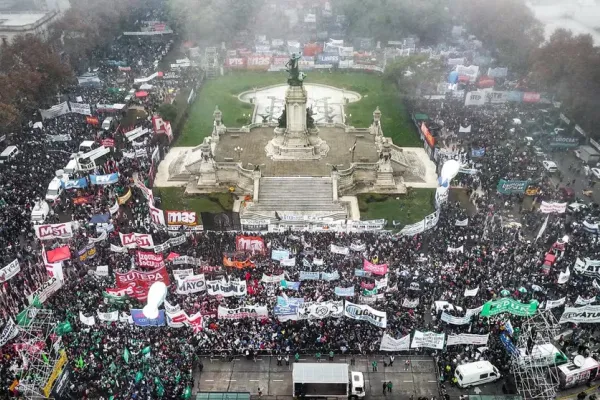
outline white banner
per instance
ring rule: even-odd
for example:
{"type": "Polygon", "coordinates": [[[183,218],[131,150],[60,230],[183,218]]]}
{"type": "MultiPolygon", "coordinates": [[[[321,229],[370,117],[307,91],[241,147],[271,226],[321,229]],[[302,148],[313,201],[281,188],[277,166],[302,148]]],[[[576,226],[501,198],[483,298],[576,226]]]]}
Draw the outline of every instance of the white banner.
{"type": "Polygon", "coordinates": [[[465,325],[470,323],[471,317],[472,316],[456,317],[451,315],[445,312],[443,312],[441,316],[441,320],[444,322],[454,325],[465,325]]]}
{"type": "Polygon", "coordinates": [[[547,310],[562,306],[563,305],[564,305],[566,301],[566,297],[564,297],[558,300],[548,300],[546,303],[545,309],[547,310]]]}
{"type": "Polygon", "coordinates": [[[464,253],[464,246],[462,245],[459,247],[455,248],[449,247],[447,248],[447,252],[452,253],[464,253]]]}
{"type": "Polygon", "coordinates": [[[382,338],[380,346],[380,351],[402,351],[409,350],[410,346],[410,335],[407,335],[399,339],[395,339],[386,333],[385,333],[382,338]]]}
{"type": "Polygon", "coordinates": [[[122,247],[111,244],[110,246],[110,250],[113,252],[123,253],[127,253],[128,251],[129,250],[125,247],[122,247]]]}
{"type": "Polygon", "coordinates": [[[66,101],[59,104],[53,106],[49,109],[45,110],[39,109],[40,113],[43,119],[52,119],[65,114],[69,113],[69,109],[68,104],[66,101]]]}
{"type": "Polygon", "coordinates": [[[285,279],[285,274],[275,275],[267,275],[263,273],[263,275],[261,281],[264,283],[275,283],[279,284],[281,281],[285,279]]]}
{"type": "Polygon", "coordinates": [[[118,311],[106,312],[102,312],[98,311],[97,314],[99,319],[106,322],[115,322],[119,320],[119,313],[118,311]]]}
{"type": "Polygon", "coordinates": [[[164,304],[165,310],[167,314],[172,314],[177,312],[181,310],[181,307],[178,305],[172,305],[166,300],[165,299],[164,304]]]}
{"type": "Polygon", "coordinates": [[[470,289],[470,290],[465,288],[464,297],[472,297],[476,296],[479,290],[479,287],[478,287],[474,289],[470,289]]]}
{"type": "Polygon", "coordinates": [[[402,307],[414,309],[415,308],[419,305],[419,298],[418,298],[411,300],[404,298],[402,305],[402,307]]]}
{"type": "Polygon", "coordinates": [[[344,247],[338,246],[331,244],[330,247],[330,251],[335,254],[348,255],[349,253],[349,249],[348,247],[344,247]]]}
{"type": "Polygon", "coordinates": [[[354,243],[350,245],[350,250],[358,252],[361,252],[366,250],[366,245],[364,244],[354,244],[354,243]]]}
{"type": "Polygon", "coordinates": [[[177,288],[176,293],[181,294],[188,294],[200,292],[206,290],[206,283],[204,274],[200,274],[198,275],[190,275],[186,276],[181,279],[180,276],[175,276],[177,281],[177,288]]]}
{"type": "Polygon", "coordinates": [[[2,332],[0,335],[0,348],[6,344],[9,341],[18,335],[19,331],[18,327],[15,323],[12,318],[9,317],[7,322],[4,327],[2,332]]]}
{"type": "Polygon", "coordinates": [[[247,296],[247,285],[246,281],[236,281],[226,282],[223,278],[223,280],[210,281],[206,281],[206,285],[208,294],[214,296],[232,297],[233,296],[247,296]]]}
{"type": "Polygon", "coordinates": [[[475,92],[471,92],[467,93],[465,100],[465,106],[480,106],[485,105],[486,101],[486,97],[485,92],[479,91],[473,91],[475,92]]]}
{"type": "Polygon", "coordinates": [[[465,312],[465,317],[470,317],[474,315],[479,315],[481,312],[483,308],[483,305],[479,307],[474,309],[467,309],[466,314],[465,312]]]}
{"type": "Polygon", "coordinates": [[[178,279],[182,279],[186,277],[194,274],[194,270],[192,269],[184,269],[180,270],[173,270],[171,271],[177,280],[178,279]]]}
{"type": "Polygon", "coordinates": [[[457,335],[449,335],[447,338],[446,346],[457,345],[480,345],[484,346],[488,344],[487,343],[489,338],[489,334],[484,335],[466,334],[461,334],[457,335]]]}
{"type": "Polygon", "coordinates": [[[3,283],[9,280],[13,277],[20,272],[20,265],[17,258],[10,263],[1,269],[0,270],[0,283],[3,283]]]}
{"type": "Polygon", "coordinates": [[[36,297],[38,298],[39,302],[43,304],[48,298],[62,287],[62,281],[55,277],[52,277],[34,292],[27,297],[29,304],[32,306],[36,297]]]}
{"type": "Polygon", "coordinates": [[[88,317],[84,316],[84,315],[81,310],[79,314],[80,321],[85,325],[90,326],[96,325],[95,324],[95,318],[94,316],[88,317]]]}
{"type": "Polygon", "coordinates": [[[153,248],[154,246],[152,235],[148,234],[144,234],[134,233],[124,234],[119,232],[120,239],[123,247],[130,248],[135,248],[139,247],[144,248],[153,248]]]}
{"type": "Polygon", "coordinates": [[[334,318],[338,318],[342,316],[344,311],[343,301],[326,301],[324,302],[306,302],[298,305],[298,309],[297,313],[298,319],[320,319],[332,317],[334,318]]]}
{"type": "Polygon", "coordinates": [[[575,272],[589,276],[600,276],[600,260],[593,260],[586,257],[584,262],[580,259],[578,257],[574,265],[574,270],[575,272]]]}
{"type": "Polygon", "coordinates": [[[119,205],[118,201],[115,200],[115,204],[114,205],[109,207],[109,211],[111,215],[112,215],[118,212],[119,210],[119,205]]]}
{"type": "Polygon", "coordinates": [[[455,226],[468,226],[468,223],[469,219],[467,218],[463,220],[456,220],[455,222],[455,226]]]}
{"type": "Polygon", "coordinates": [[[90,104],[78,103],[74,102],[70,102],[69,104],[71,109],[71,112],[89,116],[93,114],[91,112],[91,108],[90,104]]]}
{"type": "Polygon", "coordinates": [[[569,280],[570,276],[570,270],[568,266],[565,272],[560,272],[559,275],[557,283],[559,284],[563,284],[567,282],[569,280]]]}
{"type": "Polygon", "coordinates": [[[567,204],[566,202],[562,203],[553,203],[542,201],[540,208],[541,213],[564,213],[566,212],[567,204]]]}
{"type": "Polygon", "coordinates": [[[344,315],[349,318],[353,319],[366,321],[372,324],[381,328],[386,328],[387,324],[387,314],[384,312],[376,310],[366,305],[360,305],[356,304],[346,301],[344,305],[344,315]]]}
{"type": "Polygon", "coordinates": [[[576,305],[586,305],[594,303],[596,301],[596,297],[595,296],[588,299],[586,299],[580,296],[579,295],[577,299],[575,302],[576,305]]]}
{"type": "Polygon", "coordinates": [[[66,223],[56,224],[38,225],[34,226],[34,228],[37,238],[41,240],[60,239],[73,237],[72,226],[70,221],[66,223]]]}
{"type": "Polygon", "coordinates": [[[98,276],[102,276],[106,277],[110,274],[109,273],[108,265],[104,265],[100,266],[97,266],[95,271],[95,275],[98,276]]]}
{"type": "Polygon", "coordinates": [[[280,260],[280,264],[281,266],[290,267],[294,267],[296,264],[296,259],[294,256],[293,258],[285,259],[280,260]]]}
{"type": "Polygon", "coordinates": [[[567,307],[561,317],[559,323],[573,322],[574,323],[596,323],[600,322],[600,306],[587,305],[582,307],[567,307]]]}
{"type": "Polygon", "coordinates": [[[443,349],[444,345],[445,333],[438,334],[433,332],[427,332],[415,331],[414,334],[411,346],[411,348],[426,348],[443,349]]]}
{"type": "Polygon", "coordinates": [[[225,307],[219,306],[218,309],[218,319],[240,319],[247,318],[268,319],[268,313],[267,306],[245,306],[237,308],[231,309],[225,307]]]}

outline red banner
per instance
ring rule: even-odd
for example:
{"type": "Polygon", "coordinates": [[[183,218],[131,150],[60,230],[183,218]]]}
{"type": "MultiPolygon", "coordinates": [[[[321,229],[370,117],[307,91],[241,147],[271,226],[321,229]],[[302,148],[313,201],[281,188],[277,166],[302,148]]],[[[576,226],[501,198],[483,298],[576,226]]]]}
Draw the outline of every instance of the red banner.
{"type": "Polygon", "coordinates": [[[148,291],[153,283],[160,281],[165,283],[165,285],[170,286],[169,277],[165,267],[164,266],[155,270],[147,272],[132,270],[126,273],[116,273],[116,278],[117,288],[122,289],[132,288],[134,292],[132,297],[144,302],[147,298],[148,291]]]}
{"type": "Polygon", "coordinates": [[[99,121],[98,117],[96,117],[86,116],[86,123],[93,125],[99,125],[99,121]]]}
{"type": "Polygon", "coordinates": [[[524,92],[523,95],[523,102],[530,103],[535,103],[539,102],[541,97],[539,93],[531,92],[524,92]]]}
{"type": "Polygon", "coordinates": [[[379,264],[381,265],[374,264],[370,262],[365,259],[363,262],[363,270],[367,272],[371,272],[372,274],[379,275],[385,275],[388,271],[388,265],[386,264],[379,264]]]}
{"type": "Polygon", "coordinates": [[[71,254],[70,250],[68,246],[64,246],[57,248],[46,252],[46,258],[48,263],[55,263],[63,261],[68,260],[71,258],[71,254]]]}
{"type": "Polygon", "coordinates": [[[323,51],[323,47],[317,43],[311,43],[309,44],[305,44],[304,48],[303,49],[303,55],[312,57],[315,56],[323,51]]]}
{"type": "Polygon", "coordinates": [[[82,197],[77,197],[72,199],[73,204],[77,205],[86,204],[92,203],[94,198],[93,196],[80,196],[82,197]]]}
{"type": "Polygon", "coordinates": [[[139,249],[136,253],[137,265],[141,267],[144,267],[156,269],[160,268],[165,267],[163,256],[160,252],[157,254],[153,252],[139,251],[139,249]]]}
{"type": "Polygon", "coordinates": [[[424,122],[422,122],[421,129],[421,131],[425,139],[429,145],[429,146],[433,148],[435,145],[435,139],[431,134],[424,122]]]}
{"type": "Polygon", "coordinates": [[[114,147],[115,143],[114,144],[114,139],[104,139],[103,141],[102,139],[101,145],[105,147],[114,147]]]}
{"type": "Polygon", "coordinates": [[[249,55],[246,60],[247,64],[247,69],[254,70],[268,70],[270,66],[271,62],[271,56],[261,55],[249,55]]]}
{"type": "Polygon", "coordinates": [[[245,69],[246,67],[246,58],[242,57],[230,57],[226,59],[225,66],[229,68],[236,69],[245,69]]]}
{"type": "Polygon", "coordinates": [[[253,236],[236,236],[236,251],[252,252],[253,253],[258,252],[263,253],[265,250],[264,240],[262,238],[253,236]]]}

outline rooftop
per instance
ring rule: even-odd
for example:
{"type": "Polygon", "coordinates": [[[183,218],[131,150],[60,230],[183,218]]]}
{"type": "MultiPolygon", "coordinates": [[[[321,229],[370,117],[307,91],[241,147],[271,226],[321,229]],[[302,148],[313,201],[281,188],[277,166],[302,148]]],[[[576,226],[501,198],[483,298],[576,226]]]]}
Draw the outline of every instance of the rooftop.
{"type": "Polygon", "coordinates": [[[28,25],[34,24],[46,17],[49,12],[22,13],[10,13],[0,12],[0,30],[5,27],[22,27],[28,25]]]}

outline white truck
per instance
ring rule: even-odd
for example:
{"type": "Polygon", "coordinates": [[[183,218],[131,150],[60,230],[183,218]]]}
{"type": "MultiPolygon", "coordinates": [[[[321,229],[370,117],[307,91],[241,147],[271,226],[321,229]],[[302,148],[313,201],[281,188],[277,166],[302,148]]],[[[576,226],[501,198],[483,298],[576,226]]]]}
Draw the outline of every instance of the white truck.
{"type": "Polygon", "coordinates": [[[293,367],[293,391],[292,395],[301,398],[347,398],[356,399],[365,397],[365,386],[363,373],[356,371],[350,371],[347,364],[337,363],[295,363],[293,367]]]}
{"type": "Polygon", "coordinates": [[[587,164],[592,165],[596,165],[600,160],[600,153],[599,153],[589,145],[580,146],[575,152],[575,155],[582,161],[587,164]]]}

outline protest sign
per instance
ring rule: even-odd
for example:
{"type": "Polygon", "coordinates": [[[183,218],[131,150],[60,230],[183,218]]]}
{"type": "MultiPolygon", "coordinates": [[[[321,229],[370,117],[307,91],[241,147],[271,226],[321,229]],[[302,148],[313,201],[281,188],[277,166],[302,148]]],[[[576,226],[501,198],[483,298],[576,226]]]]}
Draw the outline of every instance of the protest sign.
{"type": "Polygon", "coordinates": [[[206,290],[206,283],[204,274],[197,275],[188,275],[183,277],[179,276],[175,276],[177,281],[177,287],[176,292],[179,294],[184,294],[197,293],[206,290]]]}
{"type": "Polygon", "coordinates": [[[559,323],[564,323],[568,322],[577,323],[596,323],[600,322],[600,305],[588,305],[581,307],[566,307],[560,319],[559,323]]]}
{"type": "Polygon", "coordinates": [[[224,280],[206,281],[207,292],[209,295],[216,296],[230,297],[235,296],[239,297],[247,295],[247,283],[244,281],[233,281],[227,282],[223,279],[224,280]]]}
{"type": "Polygon", "coordinates": [[[482,316],[487,317],[507,312],[519,316],[530,316],[536,313],[538,302],[534,300],[529,303],[522,303],[510,298],[504,298],[496,301],[490,301],[484,304],[481,313],[482,316]]]}
{"type": "Polygon", "coordinates": [[[0,283],[4,283],[12,278],[20,272],[20,265],[17,258],[0,270],[0,283]]]}
{"type": "Polygon", "coordinates": [[[471,319],[471,317],[470,316],[460,317],[451,316],[451,315],[445,312],[443,312],[441,316],[441,320],[444,322],[455,325],[462,325],[469,324],[471,319]]]}
{"type": "Polygon", "coordinates": [[[338,318],[342,316],[344,312],[343,301],[326,301],[324,302],[305,302],[298,307],[298,319],[304,320],[305,319],[320,319],[332,317],[334,318],[338,318]]]}
{"type": "Polygon", "coordinates": [[[433,332],[422,332],[418,330],[414,332],[411,348],[424,348],[443,349],[444,345],[445,334],[443,333],[438,334],[433,332]]]}
{"type": "Polygon", "coordinates": [[[376,275],[384,275],[386,274],[388,270],[388,266],[387,264],[383,264],[377,265],[370,262],[365,259],[364,261],[363,259],[363,269],[364,271],[369,272],[376,275]]]}
{"type": "Polygon", "coordinates": [[[380,345],[380,351],[389,351],[393,352],[398,351],[404,351],[409,350],[410,346],[410,335],[407,335],[399,339],[395,339],[386,333],[383,336],[380,345]]]}
{"type": "Polygon", "coordinates": [[[483,335],[479,335],[462,333],[458,335],[449,335],[447,338],[446,346],[457,345],[480,345],[484,346],[488,344],[487,343],[489,338],[489,334],[483,335]]]}
{"type": "Polygon", "coordinates": [[[379,311],[374,309],[369,306],[355,304],[345,300],[344,307],[344,315],[349,318],[359,320],[363,320],[381,328],[386,328],[387,324],[387,313],[379,311]]]}
{"type": "Polygon", "coordinates": [[[218,307],[218,319],[242,319],[246,318],[267,319],[268,317],[268,311],[266,306],[258,306],[250,305],[232,309],[221,306],[218,307]]]}

